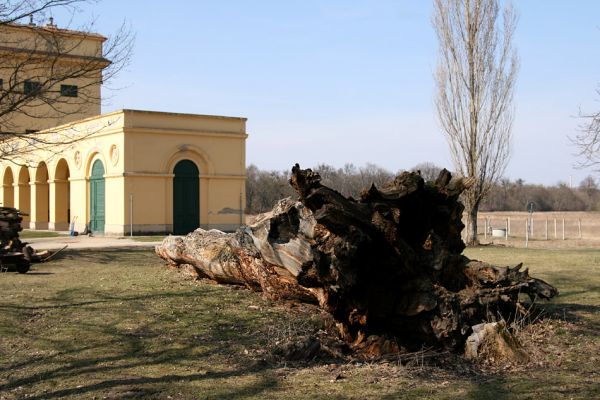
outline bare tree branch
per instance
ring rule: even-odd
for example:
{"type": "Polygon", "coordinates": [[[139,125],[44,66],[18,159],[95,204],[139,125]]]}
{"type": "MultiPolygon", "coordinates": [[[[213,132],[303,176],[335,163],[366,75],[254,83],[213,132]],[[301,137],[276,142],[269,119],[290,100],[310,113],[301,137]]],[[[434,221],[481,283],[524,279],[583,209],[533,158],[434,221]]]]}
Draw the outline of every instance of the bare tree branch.
{"type": "Polygon", "coordinates": [[[80,132],[78,136],[72,132],[66,137],[50,128],[99,114],[102,101],[100,87],[115,77],[128,63],[132,53],[134,34],[124,25],[109,39],[92,32],[90,26],[75,30],[58,28],[51,19],[48,24],[38,25],[47,15],[59,8],[75,13],[79,6],[91,2],[87,0],[9,0],[0,2],[0,159],[11,159],[28,151],[73,143],[90,135],[95,132],[80,132]],[[31,131],[43,130],[43,133],[32,135],[31,131]],[[23,24],[23,19],[29,19],[29,24],[23,24]]]}
{"type": "MultiPolygon", "coordinates": [[[[587,113],[580,112],[580,117],[583,121],[578,132],[575,136],[569,138],[576,147],[577,151],[576,155],[578,159],[576,163],[576,167],[581,168],[591,168],[596,171],[600,171],[600,111],[593,113],[587,113]]],[[[598,94],[600,94],[600,90],[596,90],[598,94]]]]}

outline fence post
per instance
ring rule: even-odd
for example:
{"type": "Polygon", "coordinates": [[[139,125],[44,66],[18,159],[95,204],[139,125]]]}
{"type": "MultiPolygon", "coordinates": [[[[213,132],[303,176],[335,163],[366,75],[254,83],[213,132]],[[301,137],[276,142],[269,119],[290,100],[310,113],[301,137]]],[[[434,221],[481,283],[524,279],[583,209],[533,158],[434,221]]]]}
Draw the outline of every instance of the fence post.
{"type": "Polygon", "coordinates": [[[529,232],[528,219],[525,219],[525,248],[528,248],[529,232]]]}
{"type": "Polygon", "coordinates": [[[487,240],[488,226],[488,221],[487,216],[484,220],[484,239],[487,240]]]}
{"type": "Polygon", "coordinates": [[[509,231],[509,218],[506,219],[506,224],[505,237],[506,241],[508,241],[509,231]]]}

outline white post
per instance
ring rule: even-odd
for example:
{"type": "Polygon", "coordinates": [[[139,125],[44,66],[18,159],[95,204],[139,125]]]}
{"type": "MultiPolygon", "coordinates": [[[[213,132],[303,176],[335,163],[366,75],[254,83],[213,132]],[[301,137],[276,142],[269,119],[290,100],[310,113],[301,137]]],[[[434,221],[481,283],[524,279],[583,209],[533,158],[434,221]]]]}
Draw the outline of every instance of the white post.
{"type": "Polygon", "coordinates": [[[563,217],[562,222],[562,240],[565,240],[565,220],[563,217]]]}
{"type": "Polygon", "coordinates": [[[130,202],[130,237],[134,236],[133,235],[133,194],[130,194],[129,198],[130,202]]]}
{"type": "Polygon", "coordinates": [[[484,220],[484,230],[485,228],[484,235],[484,239],[488,240],[487,239],[488,225],[488,221],[487,216],[484,220]]]}
{"type": "Polygon", "coordinates": [[[509,231],[509,217],[508,219],[507,217],[506,222],[505,237],[506,241],[508,241],[509,231]]]}
{"type": "Polygon", "coordinates": [[[526,249],[528,247],[529,233],[528,219],[526,217],[525,222],[525,245],[526,249]]]}
{"type": "Polygon", "coordinates": [[[242,199],[242,193],[240,192],[239,200],[240,206],[240,226],[244,225],[244,209],[242,199]]]}

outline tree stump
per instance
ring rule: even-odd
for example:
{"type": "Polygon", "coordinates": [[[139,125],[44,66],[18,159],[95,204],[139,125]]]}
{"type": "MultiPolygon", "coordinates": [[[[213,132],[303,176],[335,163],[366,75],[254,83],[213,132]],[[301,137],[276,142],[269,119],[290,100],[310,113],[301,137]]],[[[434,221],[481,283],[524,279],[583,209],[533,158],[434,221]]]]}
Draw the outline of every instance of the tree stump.
{"type": "Polygon", "coordinates": [[[359,199],[347,198],[320,183],[320,176],[309,169],[304,170],[295,164],[290,183],[298,195],[298,200],[287,198],[278,202],[270,212],[260,215],[252,225],[242,227],[233,234],[199,229],[184,237],[170,236],[155,248],[158,255],[173,265],[191,265],[199,275],[223,283],[244,285],[273,299],[288,299],[315,303],[334,316],[341,337],[356,348],[367,345],[372,353],[393,351],[399,347],[416,350],[424,345],[461,351],[474,325],[515,314],[520,309],[519,294],[526,293],[533,299],[548,299],[558,294],[554,287],[521,271],[521,264],[513,268],[495,266],[462,256],[465,246],[461,238],[463,206],[458,199],[461,191],[472,182],[452,178],[448,170],[443,170],[435,182],[425,182],[418,173],[405,172],[378,188],[373,185],[362,192],[359,199]]]}

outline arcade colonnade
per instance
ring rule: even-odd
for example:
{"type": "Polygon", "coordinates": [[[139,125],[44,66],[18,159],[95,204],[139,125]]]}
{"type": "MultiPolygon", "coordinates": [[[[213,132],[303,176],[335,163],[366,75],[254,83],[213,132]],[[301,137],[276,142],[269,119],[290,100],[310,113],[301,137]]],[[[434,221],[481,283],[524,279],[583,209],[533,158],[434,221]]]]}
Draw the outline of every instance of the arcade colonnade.
{"type": "Polygon", "coordinates": [[[27,213],[23,225],[32,229],[69,230],[71,223],[77,232],[90,231],[95,234],[121,236],[129,234],[169,233],[184,234],[200,226],[206,229],[235,230],[242,222],[245,199],[245,119],[241,118],[126,110],[121,110],[36,133],[36,135],[63,135],[70,144],[35,150],[0,163],[1,185],[0,200],[3,206],[15,207],[27,213]],[[79,137],[75,142],[66,138],[79,137]]]}

